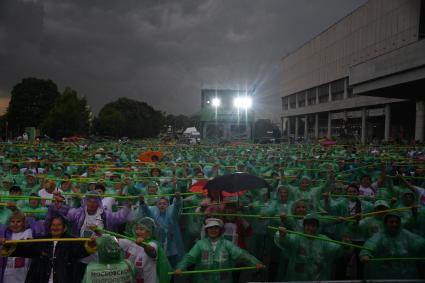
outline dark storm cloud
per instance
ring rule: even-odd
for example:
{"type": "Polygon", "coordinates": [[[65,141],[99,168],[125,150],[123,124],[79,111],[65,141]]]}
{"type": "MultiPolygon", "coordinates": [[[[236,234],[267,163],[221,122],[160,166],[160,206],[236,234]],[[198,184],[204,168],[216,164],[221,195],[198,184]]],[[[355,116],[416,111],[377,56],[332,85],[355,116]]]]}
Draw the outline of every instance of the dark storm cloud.
{"type": "Polygon", "coordinates": [[[326,0],[294,1],[274,0],[264,1],[250,0],[186,1],[129,0],[125,1],[61,1],[53,0],[39,1],[1,0],[0,5],[0,96],[9,95],[11,88],[24,77],[31,76],[53,79],[61,88],[69,85],[86,97],[94,110],[98,111],[105,103],[124,96],[148,102],[156,108],[171,113],[192,114],[200,108],[200,90],[203,86],[214,87],[225,87],[256,88],[257,93],[256,104],[260,113],[275,118],[280,114],[280,58],[296,48],[365,2],[365,0],[326,0]]]}

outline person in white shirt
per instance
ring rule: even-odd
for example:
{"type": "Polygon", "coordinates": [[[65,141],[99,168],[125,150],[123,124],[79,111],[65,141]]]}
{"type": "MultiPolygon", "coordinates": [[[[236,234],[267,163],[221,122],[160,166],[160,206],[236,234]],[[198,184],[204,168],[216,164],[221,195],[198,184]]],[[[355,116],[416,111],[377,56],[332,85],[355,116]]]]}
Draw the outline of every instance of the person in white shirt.
{"type": "Polygon", "coordinates": [[[417,199],[419,200],[419,204],[424,205],[425,205],[425,188],[420,187],[413,184],[409,182],[405,179],[398,175],[398,176],[403,182],[407,187],[409,189],[416,194],[417,199]]]}
{"type": "MultiPolygon", "coordinates": [[[[41,189],[38,193],[39,196],[43,198],[49,198],[53,199],[54,195],[55,195],[55,191],[58,192],[62,193],[62,190],[57,188],[56,189],[56,184],[55,182],[51,180],[47,180],[44,184],[43,189],[41,189]]],[[[42,204],[46,206],[50,205],[52,202],[52,200],[42,200],[42,204]]]]}
{"type": "Polygon", "coordinates": [[[36,243],[5,243],[5,238],[0,238],[0,243],[3,245],[0,251],[3,256],[12,257],[10,256],[19,257],[31,258],[31,263],[25,279],[17,282],[36,283],[72,283],[81,282],[84,272],[84,265],[79,262],[81,258],[83,258],[95,252],[96,248],[95,238],[93,238],[89,241],[60,241],[59,238],[71,238],[66,232],[67,228],[67,222],[61,215],[53,215],[50,219],[46,226],[48,233],[39,238],[46,238],[55,239],[55,241],[43,241],[36,243]]]}
{"type": "MultiPolygon", "coordinates": [[[[108,210],[113,211],[113,207],[116,203],[116,202],[115,198],[111,197],[101,197],[103,208],[104,210],[108,210]]],[[[99,195],[104,195],[106,191],[106,190],[105,186],[102,184],[96,184],[94,190],[98,192],[99,195]]]]}
{"type": "Polygon", "coordinates": [[[372,181],[370,176],[368,175],[363,175],[361,179],[361,184],[359,188],[360,195],[367,196],[371,196],[371,197],[375,196],[375,192],[373,187],[372,186],[372,181]]]}
{"type": "Polygon", "coordinates": [[[135,221],[132,225],[133,234],[136,240],[134,242],[127,239],[119,239],[119,246],[125,251],[127,260],[128,260],[135,265],[136,273],[136,283],[156,283],[160,281],[157,272],[157,261],[159,244],[155,241],[151,240],[155,231],[155,224],[153,218],[145,217],[135,221]]]}
{"type": "MultiPolygon", "coordinates": [[[[5,283],[19,283],[24,282],[31,262],[31,260],[27,258],[19,257],[3,257],[0,259],[2,270],[1,274],[2,276],[0,282],[5,283]]],[[[7,227],[0,236],[2,239],[15,240],[31,239],[33,237],[31,228],[26,228],[26,221],[25,216],[21,211],[16,211],[10,216],[8,225],[7,227]]]]}

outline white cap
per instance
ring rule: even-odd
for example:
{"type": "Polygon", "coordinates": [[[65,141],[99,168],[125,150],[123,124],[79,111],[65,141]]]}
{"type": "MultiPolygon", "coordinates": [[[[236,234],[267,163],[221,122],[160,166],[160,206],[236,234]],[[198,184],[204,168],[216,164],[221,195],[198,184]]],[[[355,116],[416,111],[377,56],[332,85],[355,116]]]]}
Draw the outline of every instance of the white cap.
{"type": "Polygon", "coordinates": [[[211,227],[217,226],[221,228],[224,226],[222,225],[224,225],[222,220],[217,218],[209,218],[205,220],[205,225],[204,227],[205,229],[211,227]]]}

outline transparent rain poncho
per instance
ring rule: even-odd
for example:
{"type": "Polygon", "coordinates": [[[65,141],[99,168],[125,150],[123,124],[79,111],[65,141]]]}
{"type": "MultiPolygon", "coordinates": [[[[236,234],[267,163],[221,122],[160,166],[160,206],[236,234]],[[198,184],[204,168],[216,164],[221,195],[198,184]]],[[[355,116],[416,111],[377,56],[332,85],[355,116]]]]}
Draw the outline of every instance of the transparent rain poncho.
{"type": "MultiPolygon", "coordinates": [[[[385,226],[384,229],[376,233],[364,243],[364,248],[365,247],[371,250],[361,249],[360,256],[367,256],[370,258],[398,258],[419,257],[423,257],[425,253],[425,238],[410,232],[408,230],[401,228],[395,233],[390,233],[385,226]]],[[[366,279],[414,279],[418,278],[417,267],[414,261],[395,260],[393,261],[386,261],[368,262],[365,267],[365,275],[366,279]]],[[[400,214],[397,212],[390,212],[384,217],[395,216],[400,218],[400,214]]]]}
{"type": "Polygon", "coordinates": [[[90,262],[88,265],[82,283],[108,282],[127,283],[135,282],[135,270],[133,264],[124,259],[124,252],[120,247],[116,238],[108,235],[105,235],[96,239],[96,242],[98,254],[98,262],[90,262]]]}
{"type": "MultiPolygon", "coordinates": [[[[288,234],[283,238],[279,236],[279,231],[275,235],[274,241],[277,246],[283,250],[289,260],[286,272],[285,279],[287,281],[299,281],[322,280],[330,280],[332,277],[332,262],[336,259],[348,255],[352,252],[352,249],[331,242],[305,237],[295,234],[288,234]]],[[[305,220],[310,219],[315,219],[319,224],[319,219],[315,214],[310,214],[305,217],[305,220]]],[[[313,236],[319,236],[323,238],[327,238],[325,235],[317,234],[313,236]]]]}

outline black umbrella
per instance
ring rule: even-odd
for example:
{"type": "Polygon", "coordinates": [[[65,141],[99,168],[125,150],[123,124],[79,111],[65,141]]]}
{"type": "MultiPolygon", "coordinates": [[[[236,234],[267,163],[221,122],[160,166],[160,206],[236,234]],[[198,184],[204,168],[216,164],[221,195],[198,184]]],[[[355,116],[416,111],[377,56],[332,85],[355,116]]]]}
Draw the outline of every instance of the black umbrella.
{"type": "Polygon", "coordinates": [[[247,173],[239,172],[235,172],[237,173],[228,174],[221,176],[219,176],[207,182],[204,188],[208,190],[209,192],[217,190],[218,191],[223,191],[231,193],[238,192],[246,190],[250,190],[264,188],[268,188],[270,191],[270,186],[268,182],[261,178],[251,174],[247,173]]]}

